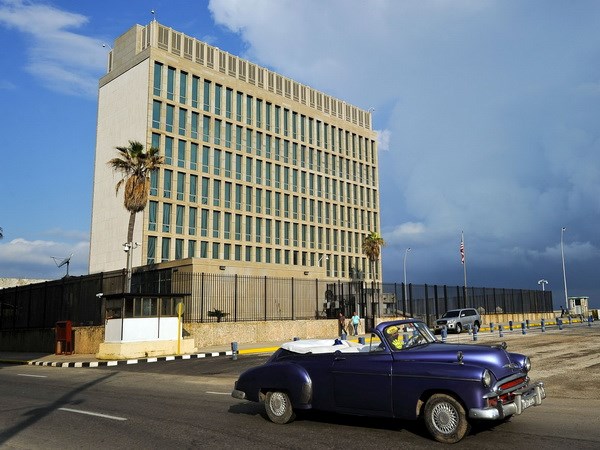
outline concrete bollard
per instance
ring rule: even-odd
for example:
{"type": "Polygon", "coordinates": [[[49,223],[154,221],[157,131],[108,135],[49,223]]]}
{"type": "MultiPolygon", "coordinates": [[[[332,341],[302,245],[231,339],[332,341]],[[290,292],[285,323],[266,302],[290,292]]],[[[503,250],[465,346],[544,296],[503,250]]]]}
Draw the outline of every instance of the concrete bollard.
{"type": "Polygon", "coordinates": [[[473,329],[473,341],[477,341],[478,339],[478,331],[479,329],[477,325],[475,325],[473,329]]]}
{"type": "Polygon", "coordinates": [[[498,325],[499,337],[503,337],[504,336],[503,331],[503,327],[500,323],[500,325],[498,325]]]}
{"type": "Polygon", "coordinates": [[[588,320],[588,326],[591,327],[593,320],[593,316],[591,315],[589,315],[588,320]]]}
{"type": "Polygon", "coordinates": [[[494,322],[490,322],[490,332],[493,333],[494,329],[494,322]]]}
{"type": "Polygon", "coordinates": [[[509,329],[512,333],[513,329],[513,321],[511,320],[509,320],[509,329]]]}
{"type": "Polygon", "coordinates": [[[572,317],[570,316],[568,317],[569,325],[572,325],[572,317]]]}
{"type": "Polygon", "coordinates": [[[563,330],[563,322],[561,318],[557,318],[557,322],[559,330],[563,330]]]}
{"type": "Polygon", "coordinates": [[[545,320],[543,317],[541,320],[541,331],[543,332],[547,331],[545,329],[545,320]]]}
{"type": "Polygon", "coordinates": [[[442,341],[444,344],[447,340],[447,334],[448,332],[446,326],[443,326],[441,330],[441,335],[442,341]]]}
{"type": "Polygon", "coordinates": [[[525,335],[526,333],[526,324],[525,322],[521,322],[521,326],[522,334],[525,335]]]}
{"type": "Polygon", "coordinates": [[[233,360],[237,360],[239,351],[238,350],[238,343],[236,342],[231,342],[232,357],[230,358],[233,360]]]}
{"type": "Polygon", "coordinates": [[[342,332],[340,337],[343,341],[347,339],[347,334],[343,332],[342,332]]]}
{"type": "Polygon", "coordinates": [[[529,319],[526,319],[526,328],[528,329],[530,328],[530,324],[529,319]]]}
{"type": "Polygon", "coordinates": [[[468,335],[471,335],[472,333],[472,329],[471,324],[467,324],[467,329],[468,335]]]}
{"type": "Polygon", "coordinates": [[[359,344],[360,344],[364,345],[365,343],[365,338],[361,336],[361,337],[358,338],[358,340],[359,344]]]}

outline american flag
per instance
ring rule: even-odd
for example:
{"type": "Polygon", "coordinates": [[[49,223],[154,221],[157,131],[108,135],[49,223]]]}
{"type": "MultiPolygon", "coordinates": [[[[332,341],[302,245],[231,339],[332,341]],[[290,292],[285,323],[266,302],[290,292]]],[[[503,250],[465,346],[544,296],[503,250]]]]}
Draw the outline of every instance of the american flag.
{"type": "Polygon", "coordinates": [[[461,259],[461,263],[464,264],[465,262],[465,256],[464,245],[464,241],[462,237],[461,236],[460,251],[461,259]]]}

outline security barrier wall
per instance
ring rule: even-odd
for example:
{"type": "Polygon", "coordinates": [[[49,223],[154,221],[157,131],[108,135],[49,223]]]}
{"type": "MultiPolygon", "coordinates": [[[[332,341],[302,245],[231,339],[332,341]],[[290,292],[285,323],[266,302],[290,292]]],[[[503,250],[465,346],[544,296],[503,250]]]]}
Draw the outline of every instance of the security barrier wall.
{"type": "MultiPolygon", "coordinates": [[[[551,292],[514,289],[469,287],[466,291],[463,286],[418,285],[398,283],[366,283],[360,280],[353,281],[262,277],[220,274],[181,272],[169,268],[133,273],[131,293],[155,294],[185,293],[184,301],[185,305],[184,321],[190,323],[296,320],[335,318],[341,310],[348,318],[356,310],[362,318],[369,319],[402,315],[420,318],[430,323],[447,310],[462,307],[475,307],[481,314],[502,313],[539,313],[553,311],[551,292]]],[[[43,328],[55,327],[56,322],[70,320],[74,326],[104,325],[105,295],[123,293],[126,281],[125,271],[118,271],[74,277],[17,287],[0,289],[0,330],[43,328]]]]}

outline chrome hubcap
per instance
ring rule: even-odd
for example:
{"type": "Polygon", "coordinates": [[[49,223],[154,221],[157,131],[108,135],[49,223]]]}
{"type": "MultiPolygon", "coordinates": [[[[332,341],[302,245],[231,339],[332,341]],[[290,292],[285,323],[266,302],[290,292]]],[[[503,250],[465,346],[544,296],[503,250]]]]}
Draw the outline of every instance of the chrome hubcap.
{"type": "Polygon", "coordinates": [[[286,399],[282,393],[276,392],[271,395],[269,405],[271,410],[275,415],[280,416],[284,414],[286,409],[286,399]]]}
{"type": "Polygon", "coordinates": [[[451,404],[447,403],[440,403],[433,408],[432,415],[432,421],[436,430],[444,434],[450,434],[454,432],[458,425],[459,417],[457,412],[451,404]]]}

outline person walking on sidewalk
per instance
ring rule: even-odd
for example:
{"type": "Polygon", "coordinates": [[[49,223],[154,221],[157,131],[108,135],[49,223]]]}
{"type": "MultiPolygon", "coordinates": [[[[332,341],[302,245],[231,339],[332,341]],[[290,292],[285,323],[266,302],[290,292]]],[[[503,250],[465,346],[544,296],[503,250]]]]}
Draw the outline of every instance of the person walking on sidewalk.
{"type": "Polygon", "coordinates": [[[352,318],[351,318],[354,331],[354,336],[357,336],[358,334],[358,329],[360,321],[360,318],[356,311],[353,314],[352,318]]]}
{"type": "Polygon", "coordinates": [[[347,334],[346,327],[346,319],[343,313],[341,312],[340,311],[338,318],[340,329],[340,334],[347,334]]]}

